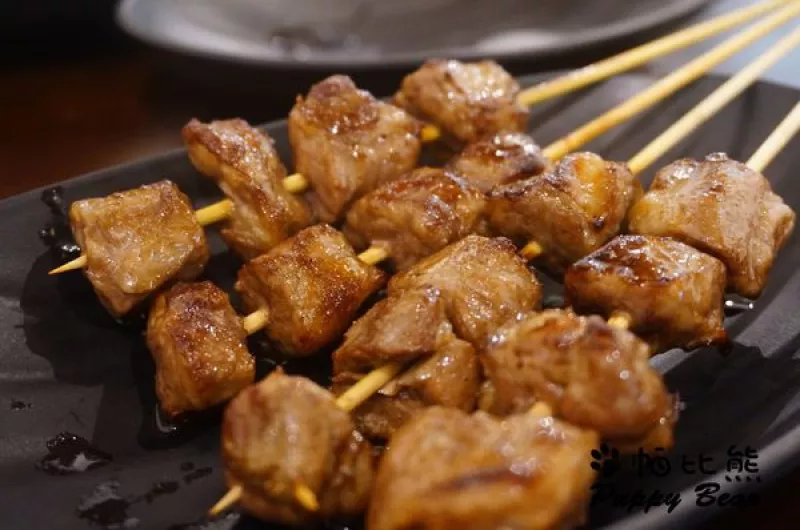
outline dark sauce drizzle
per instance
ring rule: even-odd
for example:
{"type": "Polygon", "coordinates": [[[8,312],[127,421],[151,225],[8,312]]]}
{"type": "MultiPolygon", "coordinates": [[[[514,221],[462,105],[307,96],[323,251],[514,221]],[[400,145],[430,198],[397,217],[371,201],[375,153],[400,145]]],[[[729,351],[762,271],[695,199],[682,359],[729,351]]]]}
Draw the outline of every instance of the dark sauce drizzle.
{"type": "Polygon", "coordinates": [[[52,252],[55,260],[59,263],[67,262],[80,256],[81,250],[75,241],[70,226],[67,211],[63,196],[64,192],[61,186],[45,189],[41,194],[40,199],[49,209],[51,213],[51,220],[39,232],[39,237],[52,252]]]}
{"type": "Polygon", "coordinates": [[[95,447],[88,441],[80,436],[67,432],[63,432],[46,442],[48,453],[39,463],[37,467],[48,474],[55,475],[64,475],[80,473],[110,464],[113,459],[111,455],[95,447]]]}
{"type": "Polygon", "coordinates": [[[98,485],[91,494],[83,498],[77,509],[78,516],[106,528],[117,529],[135,528],[139,526],[139,519],[128,517],[127,511],[131,503],[118,494],[119,482],[113,481],[98,485]]]}

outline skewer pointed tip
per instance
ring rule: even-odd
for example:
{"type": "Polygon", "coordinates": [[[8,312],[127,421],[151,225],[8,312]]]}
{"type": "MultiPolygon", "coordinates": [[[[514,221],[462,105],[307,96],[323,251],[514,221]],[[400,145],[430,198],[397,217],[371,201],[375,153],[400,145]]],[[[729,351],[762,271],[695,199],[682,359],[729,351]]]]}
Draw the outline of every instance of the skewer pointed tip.
{"type": "Polygon", "coordinates": [[[238,502],[242,496],[243,490],[241,486],[238,485],[233,487],[207,512],[210,517],[215,517],[238,502]]]}
{"type": "Polygon", "coordinates": [[[295,487],[295,496],[297,500],[307,511],[314,512],[319,511],[319,503],[315,493],[306,485],[299,483],[295,487]]]}
{"type": "Polygon", "coordinates": [[[60,266],[49,271],[47,275],[55,275],[85,267],[87,263],[87,259],[85,255],[83,255],[75,259],[60,266]]]}

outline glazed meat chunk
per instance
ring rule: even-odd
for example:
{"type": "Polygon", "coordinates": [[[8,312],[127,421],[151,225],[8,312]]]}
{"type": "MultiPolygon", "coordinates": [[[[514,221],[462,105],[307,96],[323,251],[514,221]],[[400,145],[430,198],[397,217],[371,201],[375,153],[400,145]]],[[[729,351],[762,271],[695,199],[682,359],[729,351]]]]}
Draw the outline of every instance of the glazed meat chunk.
{"type": "Polygon", "coordinates": [[[490,195],[487,209],[491,229],[496,233],[510,238],[521,247],[531,241],[537,242],[543,250],[541,261],[551,270],[560,274],[570,264],[603,245],[621,230],[629,208],[641,194],[640,184],[625,164],[606,161],[593,153],[576,153],[563,158],[551,169],[537,176],[496,188],[490,195]]]}
{"type": "Polygon", "coordinates": [[[630,231],[638,234],[672,237],[721,259],[727,269],[728,288],[751,299],[760,296],[777,253],[786,241],[794,228],[795,214],[772,189],[765,176],[722,154],[714,154],[701,161],[686,159],[677,161],[663,168],[657,175],[648,193],[630,210],[630,231]]]}
{"type": "Polygon", "coordinates": [[[513,244],[505,238],[488,238],[476,235],[470,235],[418,263],[408,270],[393,277],[389,284],[390,293],[427,285],[438,289],[443,296],[448,317],[457,336],[480,349],[497,327],[520,314],[538,307],[541,301],[541,285],[527,267],[523,259],[519,257],[513,244]]]}
{"type": "Polygon", "coordinates": [[[270,138],[241,119],[216,121],[206,124],[193,119],[183,129],[182,133],[190,159],[198,171],[214,179],[233,204],[233,209],[221,233],[228,245],[246,260],[250,259],[265,252],[311,223],[310,211],[303,200],[284,189],[282,182],[286,175],[286,169],[281,162],[270,138]]]}
{"type": "Polygon", "coordinates": [[[689,349],[699,346],[726,341],[726,335],[723,326],[726,277],[724,265],[718,260],[689,246],[669,238],[647,236],[623,235],[614,239],[604,246],[571,266],[567,271],[564,282],[567,302],[579,313],[597,313],[609,318],[614,313],[627,315],[631,331],[649,342],[654,351],[662,351],[677,347],[689,349]]]}
{"type": "Polygon", "coordinates": [[[520,88],[516,80],[498,64],[488,60],[470,63],[464,63],[454,60],[430,60],[414,72],[405,77],[395,98],[396,103],[424,121],[434,124],[447,136],[461,143],[473,142],[501,131],[521,132],[527,129],[528,109],[516,101],[520,88]]]}
{"type": "Polygon", "coordinates": [[[322,222],[332,223],[340,219],[352,202],[379,185],[396,179],[415,167],[421,147],[419,122],[402,109],[377,100],[366,91],[359,90],[350,78],[337,74],[313,86],[305,98],[299,96],[289,116],[288,123],[289,138],[293,151],[296,170],[310,181],[312,188],[309,199],[322,222]]]}
{"type": "Polygon", "coordinates": [[[461,528],[473,530],[508,529],[543,530],[576,528],[585,521],[595,474],[591,467],[591,452],[599,443],[595,434],[552,418],[526,413],[499,420],[481,412],[470,415],[458,410],[433,407],[421,413],[394,436],[390,448],[379,465],[366,525],[371,530],[404,530],[415,529],[440,530],[461,528]]]}
{"type": "Polygon", "coordinates": [[[304,356],[312,354],[341,336],[353,320],[357,311],[364,301],[384,284],[384,274],[378,269],[361,261],[340,232],[327,225],[316,225],[306,229],[275,247],[272,251],[248,262],[240,270],[235,288],[241,294],[248,311],[266,309],[269,313],[267,333],[287,355],[304,356]]]}
{"type": "Polygon", "coordinates": [[[209,258],[209,251],[203,229],[196,221],[190,200],[171,182],[166,180],[104,197],[76,201],[70,206],[69,217],[73,233],[88,261],[84,271],[102,303],[116,317],[124,315],[150,295],[170,282],[178,280],[188,281],[197,277],[202,271],[209,258]]]}
{"type": "Polygon", "coordinates": [[[371,445],[356,431],[348,414],[337,406],[333,397],[329,392],[305,378],[286,376],[279,370],[241,392],[226,409],[222,426],[222,455],[229,487],[240,486],[243,491],[239,505],[247,512],[263,521],[299,525],[333,517],[351,517],[361,514],[367,507],[374,477],[374,464],[371,445]],[[298,485],[305,486],[315,494],[319,504],[319,510],[309,511],[298,502],[295,492],[298,485]]]}
{"type": "Polygon", "coordinates": [[[529,178],[540,174],[551,165],[544,156],[540,148],[529,135],[515,132],[501,132],[478,141],[469,144],[447,164],[446,168],[486,194],[496,186],[529,178]]]}
{"type": "Polygon", "coordinates": [[[353,412],[359,431],[371,438],[387,439],[416,413],[428,406],[439,405],[472,412],[479,387],[479,366],[477,357],[471,344],[455,337],[447,317],[444,300],[439,290],[426,286],[394,293],[374,306],[349,329],[342,346],[333,354],[334,394],[340,394],[374,369],[390,363],[401,363],[411,366],[353,412]]]}
{"type": "Polygon", "coordinates": [[[595,431],[602,437],[621,449],[642,449],[669,448],[672,443],[672,428],[676,419],[675,404],[658,373],[647,363],[650,356],[649,347],[631,332],[610,326],[599,316],[581,317],[568,310],[548,310],[538,314],[531,314],[500,329],[489,347],[480,354],[486,379],[480,400],[480,408],[495,414],[502,415],[526,412],[537,402],[543,402],[551,407],[555,415],[574,425],[595,431]]]}
{"type": "Polygon", "coordinates": [[[359,250],[374,246],[385,250],[398,270],[404,270],[423,258],[472,233],[485,233],[484,211],[485,199],[481,192],[458,178],[440,169],[424,167],[416,170],[404,177],[379,187],[358,200],[348,212],[344,232],[359,250]]]}
{"type": "Polygon", "coordinates": [[[253,382],[255,375],[254,361],[246,346],[246,334],[238,316],[231,305],[227,294],[210,282],[188,284],[180,283],[156,298],[149,316],[147,330],[147,343],[156,364],[156,393],[162,408],[170,417],[186,412],[202,410],[226,401],[253,382]]]}

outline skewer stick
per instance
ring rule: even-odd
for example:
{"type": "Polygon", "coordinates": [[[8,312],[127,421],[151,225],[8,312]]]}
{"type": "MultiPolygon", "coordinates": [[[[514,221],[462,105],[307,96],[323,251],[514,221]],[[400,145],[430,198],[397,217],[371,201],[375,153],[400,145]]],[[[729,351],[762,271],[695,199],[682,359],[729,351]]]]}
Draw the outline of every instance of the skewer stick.
{"type": "Polygon", "coordinates": [[[400,373],[406,364],[399,362],[387,364],[370,372],[337,398],[336,402],[339,407],[348,412],[356,408],[379,390],[400,373]]]}
{"type": "Polygon", "coordinates": [[[777,155],[795,135],[800,129],[800,102],[795,106],[745,164],[755,171],[762,172],[777,155]]]}
{"type": "Polygon", "coordinates": [[[720,45],[663,78],[644,91],[629,99],[580,128],[546,147],[543,152],[548,159],[555,160],[576,149],[617,125],[659,102],[700,77],[708,71],[750,44],[780,26],[787,23],[800,13],[800,2],[791,2],[784,8],[744,31],[725,41],[720,45]]]}
{"type": "Polygon", "coordinates": [[[529,414],[546,417],[548,416],[552,416],[552,410],[550,406],[544,402],[540,401],[535,403],[529,411],[529,414]]]}
{"type": "Polygon", "coordinates": [[[529,261],[534,259],[541,255],[544,250],[538,242],[534,241],[529,241],[520,251],[520,255],[525,259],[529,261]]]}
{"type": "Polygon", "coordinates": [[[386,259],[389,255],[388,251],[380,247],[373,246],[358,255],[358,258],[363,262],[370,265],[374,265],[386,259]]]}
{"type": "Polygon", "coordinates": [[[269,318],[269,310],[262,308],[242,318],[242,325],[248,335],[253,334],[262,329],[268,324],[269,318]]]}
{"type": "MultiPolygon", "coordinates": [[[[718,112],[722,108],[738,96],[781,58],[794,49],[800,42],[800,27],[774,45],[765,53],[750,63],[697,105],[665,131],[651,142],[628,162],[629,169],[636,175],[648,167],[676,144],[718,112]]],[[[763,151],[756,160],[759,165],[763,163],[760,157],[769,155],[770,151],[763,151]]],[[[783,145],[776,145],[778,152],[783,145]]],[[[767,145],[768,150],[773,148],[767,145]]],[[[791,128],[791,122],[787,127],[791,128]]]]}
{"type": "Polygon", "coordinates": [[[528,106],[574,91],[646,63],[654,59],[693,45],[706,39],[740,25],[772,10],[785,3],[785,0],[770,0],[737,10],[657,39],[554,79],[536,85],[521,92],[518,99],[521,104],[528,106]]]}
{"type": "Polygon", "coordinates": [[[219,514],[235,504],[240,500],[243,493],[243,489],[241,485],[236,485],[229,489],[227,493],[208,511],[208,516],[213,517],[219,515],[219,514]]]}

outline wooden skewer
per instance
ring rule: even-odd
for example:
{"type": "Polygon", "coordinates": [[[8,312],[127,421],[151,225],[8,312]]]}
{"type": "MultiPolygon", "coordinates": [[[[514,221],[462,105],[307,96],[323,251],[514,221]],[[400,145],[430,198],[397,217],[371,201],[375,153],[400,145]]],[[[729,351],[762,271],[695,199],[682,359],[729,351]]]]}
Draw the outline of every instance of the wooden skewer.
{"type": "Polygon", "coordinates": [[[698,43],[710,37],[742,24],[772,10],[786,2],[786,0],[770,0],[737,10],[657,39],[554,79],[539,84],[521,92],[518,99],[521,104],[528,106],[568,93],[634,68],[657,58],[698,43]]]}
{"type": "Polygon", "coordinates": [[[755,171],[762,172],[777,155],[796,134],[800,129],[800,103],[798,103],[787,115],[778,126],[762,144],[747,162],[746,165],[755,171]]]}
{"type": "MultiPolygon", "coordinates": [[[[769,0],[759,4],[736,11],[661,38],[559,78],[530,88],[520,93],[519,100],[523,105],[530,106],[541,101],[572,91],[629,69],[661,56],[690,45],[743,23],[786,2],[786,0],[769,0]]],[[[543,153],[552,160],[558,158],[628,118],[623,116],[613,117],[604,120],[600,130],[590,134],[586,132],[579,138],[575,136],[580,130],[548,146],[543,153]]],[[[197,220],[203,227],[227,218],[233,209],[233,203],[226,199],[197,211],[197,220]]],[[[283,186],[289,193],[301,193],[309,188],[309,181],[301,173],[295,173],[283,179],[283,186]]],[[[48,274],[58,274],[86,267],[86,256],[81,256],[52,270],[48,274]]],[[[422,128],[421,138],[422,142],[434,142],[442,135],[439,129],[431,124],[422,128]]],[[[662,99],[665,95],[632,112],[638,112],[662,99]]],[[[602,117],[586,125],[585,130],[602,117]]],[[[698,74],[702,74],[709,66],[698,74]]]]}
{"type": "MultiPolygon", "coordinates": [[[[770,48],[767,52],[751,62],[707,97],[660,135],[653,140],[627,163],[633,174],[638,174],[653,163],[672,147],[701,125],[739,95],[780,59],[800,44],[800,28],[797,28],[770,48]]],[[[772,147],[765,144],[764,149],[755,161],[758,166],[762,164],[761,157],[768,155],[772,147]]],[[[749,161],[749,166],[758,171],[761,169],[753,167],[749,161]]],[[[778,151],[784,145],[776,145],[778,151]]]]}
{"type": "Polygon", "coordinates": [[[784,8],[744,31],[725,41],[720,45],[663,78],[647,89],[622,103],[568,135],[546,147],[543,152],[546,157],[551,160],[557,159],[576,149],[617,125],[666,98],[681,88],[696,80],[708,71],[756,40],[766,35],[776,28],[788,22],[800,14],[800,2],[791,2],[784,8]]]}

